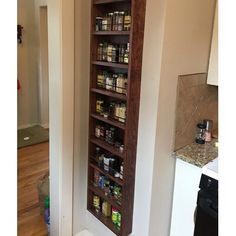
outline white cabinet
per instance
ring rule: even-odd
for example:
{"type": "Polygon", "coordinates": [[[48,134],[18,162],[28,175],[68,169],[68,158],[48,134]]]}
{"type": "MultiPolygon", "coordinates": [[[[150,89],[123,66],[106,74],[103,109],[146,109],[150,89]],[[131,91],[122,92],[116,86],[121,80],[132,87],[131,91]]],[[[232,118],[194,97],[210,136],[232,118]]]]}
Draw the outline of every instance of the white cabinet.
{"type": "Polygon", "coordinates": [[[207,84],[212,85],[218,86],[218,3],[216,2],[215,16],[214,19],[213,34],[212,39],[210,56],[209,65],[208,71],[207,84]]]}
{"type": "Polygon", "coordinates": [[[197,200],[197,196],[199,189],[199,184],[202,172],[202,168],[193,165],[183,161],[177,158],[176,162],[175,179],[174,188],[173,203],[172,210],[171,229],[170,236],[193,236],[194,228],[194,213],[196,205],[197,200]]]}

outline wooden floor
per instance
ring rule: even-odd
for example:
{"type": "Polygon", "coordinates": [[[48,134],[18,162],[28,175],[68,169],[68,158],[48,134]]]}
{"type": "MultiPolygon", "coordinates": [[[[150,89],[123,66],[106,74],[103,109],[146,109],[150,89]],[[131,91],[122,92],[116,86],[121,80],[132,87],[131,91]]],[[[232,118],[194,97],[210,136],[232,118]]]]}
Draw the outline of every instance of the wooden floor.
{"type": "Polygon", "coordinates": [[[43,176],[48,171],[49,167],[49,143],[47,142],[18,149],[18,208],[18,236],[47,236],[47,230],[43,219],[43,215],[40,215],[37,187],[37,180],[43,176]]]}

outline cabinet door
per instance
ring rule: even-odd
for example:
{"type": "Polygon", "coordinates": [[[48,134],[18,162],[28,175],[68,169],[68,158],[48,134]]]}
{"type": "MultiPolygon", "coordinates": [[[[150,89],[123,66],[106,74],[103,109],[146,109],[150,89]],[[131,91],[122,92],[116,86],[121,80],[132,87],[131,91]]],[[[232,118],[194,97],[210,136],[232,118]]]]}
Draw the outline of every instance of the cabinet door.
{"type": "Polygon", "coordinates": [[[214,20],[213,33],[211,47],[211,51],[210,56],[208,73],[207,84],[212,85],[218,86],[218,5],[216,2],[215,16],[214,20]]]}

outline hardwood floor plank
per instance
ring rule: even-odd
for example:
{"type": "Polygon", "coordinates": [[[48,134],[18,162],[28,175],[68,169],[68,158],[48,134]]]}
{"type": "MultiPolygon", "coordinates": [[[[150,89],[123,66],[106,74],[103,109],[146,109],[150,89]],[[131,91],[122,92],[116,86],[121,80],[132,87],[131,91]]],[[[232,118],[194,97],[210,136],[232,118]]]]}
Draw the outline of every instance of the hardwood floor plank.
{"type": "Polygon", "coordinates": [[[18,236],[47,236],[47,230],[46,226],[44,222],[43,215],[40,215],[39,202],[38,198],[37,185],[38,180],[44,176],[48,172],[49,168],[49,143],[47,142],[18,149],[18,187],[17,185],[18,193],[18,207],[17,205],[18,213],[18,236]]]}

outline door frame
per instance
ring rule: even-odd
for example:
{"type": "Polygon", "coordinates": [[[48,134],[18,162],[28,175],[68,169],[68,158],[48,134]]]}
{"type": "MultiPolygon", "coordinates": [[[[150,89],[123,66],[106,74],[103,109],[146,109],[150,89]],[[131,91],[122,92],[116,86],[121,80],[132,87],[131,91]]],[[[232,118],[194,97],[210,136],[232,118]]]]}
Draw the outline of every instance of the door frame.
{"type": "Polygon", "coordinates": [[[35,2],[36,15],[39,14],[40,7],[47,7],[48,15],[48,49],[49,83],[49,116],[50,138],[50,156],[49,160],[50,180],[50,236],[72,236],[73,188],[73,178],[74,122],[74,0],[40,0],[35,2]]]}

